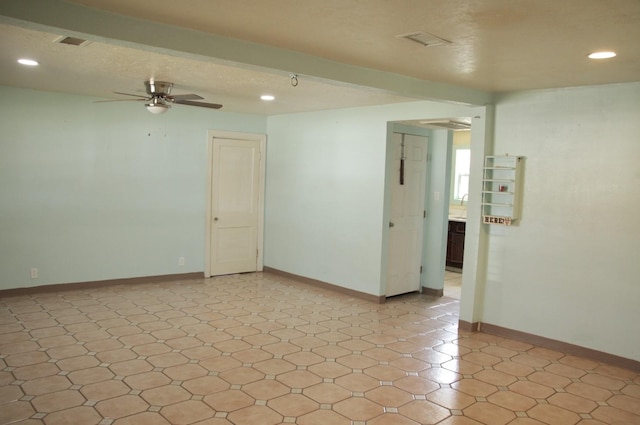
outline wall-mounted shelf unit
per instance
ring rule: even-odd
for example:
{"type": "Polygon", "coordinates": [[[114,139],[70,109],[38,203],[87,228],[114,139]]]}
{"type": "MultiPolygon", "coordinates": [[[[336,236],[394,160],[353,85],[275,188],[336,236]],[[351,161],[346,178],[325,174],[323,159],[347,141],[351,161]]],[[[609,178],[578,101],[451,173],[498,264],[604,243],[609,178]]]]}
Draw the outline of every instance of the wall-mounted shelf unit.
{"type": "Polygon", "coordinates": [[[505,155],[503,156],[486,156],[484,164],[483,175],[482,200],[482,207],[483,223],[489,224],[512,225],[519,217],[520,211],[522,168],[524,157],[518,156],[505,155]]]}

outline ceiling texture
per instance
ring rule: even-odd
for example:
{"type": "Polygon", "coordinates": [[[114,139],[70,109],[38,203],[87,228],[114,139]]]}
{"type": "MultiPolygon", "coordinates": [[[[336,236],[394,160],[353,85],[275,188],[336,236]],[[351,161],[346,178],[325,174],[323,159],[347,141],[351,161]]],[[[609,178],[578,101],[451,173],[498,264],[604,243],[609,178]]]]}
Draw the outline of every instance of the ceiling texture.
{"type": "Polygon", "coordinates": [[[640,81],[640,0],[629,0],[315,0],[0,0],[0,85],[85,95],[100,99],[122,99],[113,91],[144,95],[144,81],[150,79],[175,82],[173,94],[196,93],[204,97],[204,102],[223,103],[225,111],[268,115],[422,100],[426,99],[477,105],[489,103],[501,94],[515,91],[640,81]],[[612,49],[618,53],[614,59],[595,61],[586,58],[589,52],[612,49]],[[426,46],[399,36],[423,32],[434,44],[426,46]],[[88,40],[80,46],[61,44],[57,40],[69,36],[88,40]],[[25,56],[41,62],[39,67],[27,68],[15,62],[25,56]],[[272,103],[259,100],[262,93],[276,96],[272,103]],[[291,74],[297,75],[297,87],[292,84],[291,74]]]}

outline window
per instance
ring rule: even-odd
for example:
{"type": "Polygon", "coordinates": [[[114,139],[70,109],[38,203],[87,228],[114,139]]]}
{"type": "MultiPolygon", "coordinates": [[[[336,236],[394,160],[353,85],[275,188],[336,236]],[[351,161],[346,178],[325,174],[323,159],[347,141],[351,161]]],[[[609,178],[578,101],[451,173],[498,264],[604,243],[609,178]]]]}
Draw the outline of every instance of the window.
{"type": "Polygon", "coordinates": [[[470,158],[470,149],[466,148],[454,148],[453,163],[453,181],[452,202],[461,202],[466,201],[469,191],[470,158]]]}

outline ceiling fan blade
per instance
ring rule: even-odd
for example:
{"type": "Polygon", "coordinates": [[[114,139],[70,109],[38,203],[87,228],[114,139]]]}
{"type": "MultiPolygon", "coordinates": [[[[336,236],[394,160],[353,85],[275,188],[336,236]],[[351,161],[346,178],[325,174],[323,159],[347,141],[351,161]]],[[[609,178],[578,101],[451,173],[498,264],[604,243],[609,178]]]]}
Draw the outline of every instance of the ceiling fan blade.
{"type": "Polygon", "coordinates": [[[204,98],[196,94],[183,94],[181,95],[175,95],[167,96],[167,99],[169,99],[173,101],[192,100],[199,100],[204,99],[204,98]]]}
{"type": "Polygon", "coordinates": [[[174,103],[183,105],[187,105],[215,109],[220,109],[224,105],[218,104],[206,103],[202,102],[198,102],[187,100],[179,100],[174,102],[174,103]]]}
{"type": "Polygon", "coordinates": [[[144,98],[140,98],[142,99],[122,99],[102,100],[92,102],[94,103],[101,103],[114,102],[133,101],[148,101],[148,99],[144,98]]]}
{"type": "Polygon", "coordinates": [[[150,99],[149,98],[149,96],[140,95],[127,93],[119,92],[112,92],[115,94],[130,96],[142,98],[146,100],[150,99]]]}

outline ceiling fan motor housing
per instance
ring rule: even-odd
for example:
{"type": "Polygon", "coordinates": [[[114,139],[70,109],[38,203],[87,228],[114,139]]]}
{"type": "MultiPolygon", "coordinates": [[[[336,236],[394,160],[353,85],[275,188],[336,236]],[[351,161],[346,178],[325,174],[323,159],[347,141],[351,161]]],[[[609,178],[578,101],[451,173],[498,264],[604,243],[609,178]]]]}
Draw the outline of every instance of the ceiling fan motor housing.
{"type": "Polygon", "coordinates": [[[148,80],[150,81],[145,81],[146,92],[151,96],[166,96],[170,95],[171,90],[173,86],[173,83],[169,82],[148,80]]]}

